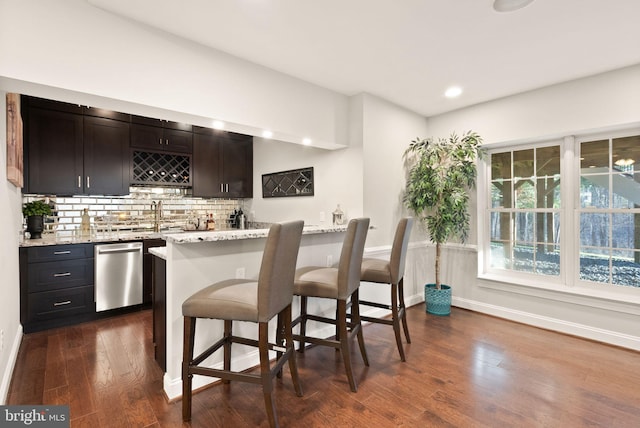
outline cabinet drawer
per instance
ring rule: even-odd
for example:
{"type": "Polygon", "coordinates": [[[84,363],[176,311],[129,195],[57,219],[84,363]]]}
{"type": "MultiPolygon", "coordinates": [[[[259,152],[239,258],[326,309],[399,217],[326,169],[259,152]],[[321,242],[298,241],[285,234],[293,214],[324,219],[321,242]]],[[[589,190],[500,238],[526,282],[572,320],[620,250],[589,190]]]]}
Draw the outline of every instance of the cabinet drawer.
{"type": "Polygon", "coordinates": [[[31,247],[27,249],[28,263],[39,262],[54,261],[87,258],[93,258],[93,244],[72,244],[68,245],[59,245],[35,247],[31,247]]]}
{"type": "Polygon", "coordinates": [[[68,260],[61,262],[53,262],[33,263],[28,265],[28,279],[27,292],[46,291],[74,287],[89,285],[93,285],[94,271],[94,259],[79,259],[77,260],[68,260]]]}
{"type": "Polygon", "coordinates": [[[94,312],[95,311],[94,294],[94,286],[84,286],[67,289],[34,293],[29,293],[28,298],[28,317],[29,321],[36,321],[94,312]]]}

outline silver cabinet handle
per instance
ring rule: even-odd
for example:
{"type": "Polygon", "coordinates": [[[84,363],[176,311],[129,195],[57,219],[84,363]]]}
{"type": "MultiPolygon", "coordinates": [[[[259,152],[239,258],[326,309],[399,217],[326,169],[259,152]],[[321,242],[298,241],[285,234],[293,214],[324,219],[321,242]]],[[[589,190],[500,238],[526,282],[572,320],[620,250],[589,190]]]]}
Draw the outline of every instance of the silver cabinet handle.
{"type": "Polygon", "coordinates": [[[90,188],[90,176],[87,176],[86,180],[87,182],[87,188],[90,188]]]}
{"type": "Polygon", "coordinates": [[[71,274],[70,272],[67,272],[63,273],[58,273],[52,275],[55,277],[63,277],[70,276],[71,274]]]}
{"type": "Polygon", "coordinates": [[[229,185],[227,182],[225,186],[226,186],[226,192],[229,192],[229,185]]]}
{"type": "Polygon", "coordinates": [[[159,144],[162,145],[163,144],[162,139],[163,138],[159,138],[159,144]]]}
{"type": "Polygon", "coordinates": [[[69,300],[61,302],[56,302],[52,305],[55,306],[62,306],[66,305],[71,304],[71,301],[69,300]]]}
{"type": "Polygon", "coordinates": [[[169,141],[167,138],[165,141],[166,146],[167,145],[169,145],[169,141]]]}
{"type": "Polygon", "coordinates": [[[68,251],[54,251],[53,255],[58,255],[71,254],[71,251],[67,250],[68,251]]]}
{"type": "Polygon", "coordinates": [[[220,183],[220,192],[224,192],[224,186],[223,188],[224,184],[222,183],[220,183]]]}
{"type": "Polygon", "coordinates": [[[78,188],[81,188],[82,186],[81,177],[79,174],[78,179],[78,188]]]}

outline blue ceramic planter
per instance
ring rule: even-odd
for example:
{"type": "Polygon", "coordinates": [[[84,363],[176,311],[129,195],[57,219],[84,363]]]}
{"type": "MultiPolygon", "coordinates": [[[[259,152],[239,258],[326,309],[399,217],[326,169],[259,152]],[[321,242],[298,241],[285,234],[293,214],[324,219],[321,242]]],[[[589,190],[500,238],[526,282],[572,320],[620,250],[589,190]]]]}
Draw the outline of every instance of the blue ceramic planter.
{"type": "Polygon", "coordinates": [[[451,307],[451,287],[447,285],[441,284],[441,289],[437,289],[435,284],[425,284],[425,294],[426,312],[432,314],[442,316],[450,315],[451,307]]]}

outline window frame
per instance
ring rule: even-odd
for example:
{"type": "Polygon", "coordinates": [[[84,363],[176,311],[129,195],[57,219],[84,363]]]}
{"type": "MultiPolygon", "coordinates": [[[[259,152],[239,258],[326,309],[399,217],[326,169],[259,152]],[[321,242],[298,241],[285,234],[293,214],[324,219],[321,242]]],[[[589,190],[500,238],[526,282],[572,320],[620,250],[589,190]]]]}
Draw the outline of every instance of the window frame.
{"type": "Polygon", "coordinates": [[[557,300],[564,300],[602,308],[640,314],[640,287],[626,286],[580,280],[579,276],[580,256],[580,221],[580,163],[579,152],[581,143],[601,138],[610,139],[640,135],[640,128],[634,128],[588,133],[582,135],[559,137],[521,142],[492,144],[485,147],[487,154],[483,159],[478,160],[477,200],[478,254],[478,286],[557,300]],[[491,171],[490,154],[508,151],[516,151],[551,146],[560,145],[561,191],[560,224],[560,275],[554,276],[490,267],[491,230],[488,226],[491,218],[491,171]],[[629,304],[633,305],[634,309],[629,309],[629,304]],[[586,300],[578,296],[585,296],[586,300]]]}

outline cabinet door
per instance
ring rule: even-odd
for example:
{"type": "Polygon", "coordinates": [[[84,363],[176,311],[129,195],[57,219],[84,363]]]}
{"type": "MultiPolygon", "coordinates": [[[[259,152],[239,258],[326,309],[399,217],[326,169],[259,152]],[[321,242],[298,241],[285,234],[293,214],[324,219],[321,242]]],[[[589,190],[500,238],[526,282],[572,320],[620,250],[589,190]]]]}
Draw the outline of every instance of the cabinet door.
{"type": "Polygon", "coordinates": [[[130,143],[131,147],[154,150],[155,151],[164,150],[163,128],[145,125],[135,124],[131,124],[131,136],[130,143]]]}
{"type": "Polygon", "coordinates": [[[223,181],[225,183],[226,197],[239,198],[249,198],[253,197],[253,154],[252,137],[244,138],[233,138],[225,140],[222,145],[223,181]]]}
{"type": "Polygon", "coordinates": [[[198,197],[223,197],[221,166],[222,157],[221,156],[219,138],[212,135],[198,134],[194,134],[193,139],[193,196],[198,197]]]}
{"type": "Polygon", "coordinates": [[[85,193],[104,195],[125,195],[129,193],[129,133],[130,127],[129,123],[104,118],[84,116],[84,179],[85,193]]]}
{"type": "Polygon", "coordinates": [[[193,136],[192,132],[180,130],[172,129],[168,129],[164,128],[164,150],[173,152],[186,153],[191,154],[193,145],[192,140],[193,136]]]}
{"type": "Polygon", "coordinates": [[[29,108],[27,114],[26,143],[27,160],[24,165],[28,167],[26,193],[68,195],[82,193],[83,159],[83,118],[80,114],[34,108],[29,108]]]}

